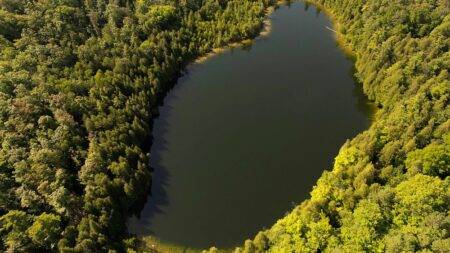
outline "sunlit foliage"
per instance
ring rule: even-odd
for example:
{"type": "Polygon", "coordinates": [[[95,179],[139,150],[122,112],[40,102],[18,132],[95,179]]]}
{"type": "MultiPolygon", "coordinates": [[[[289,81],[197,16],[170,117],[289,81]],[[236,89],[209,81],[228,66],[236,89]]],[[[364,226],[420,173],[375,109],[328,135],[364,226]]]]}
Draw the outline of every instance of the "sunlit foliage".
{"type": "Polygon", "coordinates": [[[450,109],[449,105],[450,93],[449,71],[450,67],[450,6],[448,1],[442,0],[407,1],[397,0],[313,0],[312,2],[326,9],[337,20],[342,44],[351,49],[355,58],[356,75],[368,97],[381,107],[371,127],[344,145],[336,158],[332,170],[324,172],[311,193],[311,198],[302,203],[268,230],[260,233],[253,241],[247,241],[237,252],[447,252],[450,248],[450,217],[448,213],[450,206],[450,145],[450,109]],[[261,242],[260,237],[268,238],[261,242]]]}

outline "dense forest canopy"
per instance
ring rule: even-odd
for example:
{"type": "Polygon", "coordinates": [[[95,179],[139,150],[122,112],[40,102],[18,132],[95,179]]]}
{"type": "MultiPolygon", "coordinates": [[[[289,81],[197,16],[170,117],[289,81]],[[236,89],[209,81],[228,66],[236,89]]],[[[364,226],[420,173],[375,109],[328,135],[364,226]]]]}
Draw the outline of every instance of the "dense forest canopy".
{"type": "Polygon", "coordinates": [[[356,77],[362,84],[366,95],[381,107],[371,127],[343,145],[331,169],[324,172],[311,193],[311,198],[303,202],[285,217],[281,219],[269,230],[261,232],[252,240],[248,240],[235,252],[450,252],[450,218],[449,214],[450,200],[450,81],[449,77],[450,59],[450,2],[446,0],[314,0],[309,1],[320,6],[336,19],[339,38],[344,46],[351,50],[355,58],[356,77]]]}
{"type": "Polygon", "coordinates": [[[165,1],[133,0],[0,0],[0,208],[0,251],[23,252],[46,252],[50,251],[77,252],[105,252],[109,250],[124,251],[133,241],[127,239],[125,221],[135,204],[147,196],[151,179],[149,146],[151,129],[151,119],[157,115],[157,103],[169,88],[187,62],[215,48],[256,35],[261,27],[269,0],[169,0],[165,1]]]}
{"type": "MultiPolygon", "coordinates": [[[[151,119],[158,115],[157,104],[188,62],[216,47],[255,36],[260,30],[269,0],[0,0],[0,223],[1,251],[22,252],[90,252],[123,251],[134,244],[126,233],[125,220],[135,205],[147,195],[151,179],[149,143],[151,136],[151,119]]],[[[297,252],[338,251],[351,252],[378,251],[397,252],[402,251],[447,252],[450,247],[449,231],[450,179],[450,113],[449,102],[450,28],[449,1],[442,0],[313,0],[332,14],[340,24],[337,28],[343,42],[355,55],[356,76],[362,83],[365,93],[381,107],[370,129],[362,133],[342,147],[332,169],[324,173],[307,200],[271,228],[258,234],[254,240],[247,240],[239,252],[297,252]]]]}

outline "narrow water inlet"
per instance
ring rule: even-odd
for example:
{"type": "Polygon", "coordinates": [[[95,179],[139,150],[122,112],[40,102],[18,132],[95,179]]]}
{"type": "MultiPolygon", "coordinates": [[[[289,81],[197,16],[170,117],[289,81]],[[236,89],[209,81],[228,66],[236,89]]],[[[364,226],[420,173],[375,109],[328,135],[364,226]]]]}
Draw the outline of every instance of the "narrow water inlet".
{"type": "Polygon", "coordinates": [[[130,218],[128,226],[130,232],[141,236],[153,235],[167,242],[194,247],[206,248],[212,245],[227,247],[238,245],[246,238],[252,237],[260,230],[271,226],[297,203],[309,197],[309,193],[324,169],[331,168],[333,159],[344,142],[369,126],[369,108],[360,89],[352,78],[352,64],[336,44],[329,19],[316,8],[297,1],[287,6],[282,6],[271,15],[272,31],[268,37],[257,39],[250,47],[234,49],[215,56],[202,63],[189,66],[188,72],[168,95],[160,111],[160,117],[154,121],[154,141],[151,151],[151,164],[154,169],[151,194],[139,217],[130,218]]]}

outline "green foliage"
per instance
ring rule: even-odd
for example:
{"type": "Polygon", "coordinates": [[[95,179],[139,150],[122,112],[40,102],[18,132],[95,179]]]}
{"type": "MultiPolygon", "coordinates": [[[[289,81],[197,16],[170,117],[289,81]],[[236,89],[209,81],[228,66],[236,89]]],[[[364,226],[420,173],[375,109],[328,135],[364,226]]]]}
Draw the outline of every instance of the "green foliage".
{"type": "MultiPolygon", "coordinates": [[[[450,206],[449,176],[450,84],[448,72],[450,61],[448,50],[450,43],[450,10],[447,2],[438,0],[414,1],[371,0],[365,1],[343,0],[315,0],[311,2],[327,10],[338,23],[340,43],[352,51],[355,57],[356,76],[362,84],[365,92],[380,108],[370,128],[345,144],[337,156],[332,170],[324,172],[311,193],[311,198],[305,201],[269,229],[261,232],[267,240],[265,252],[447,252],[450,246],[449,233],[450,217],[448,213],[450,206]]],[[[240,253],[244,249],[251,249],[257,238],[234,251],[240,253]]]]}
{"type": "Polygon", "coordinates": [[[151,180],[149,146],[152,119],[157,115],[158,102],[171,86],[187,63],[217,47],[253,36],[261,26],[268,2],[261,0],[203,1],[145,0],[44,0],[40,1],[0,0],[0,204],[1,238],[0,251],[62,252],[91,252],[124,251],[137,246],[127,239],[125,222],[130,213],[140,201],[146,198],[151,180]]]}
{"type": "Polygon", "coordinates": [[[27,233],[34,243],[42,247],[49,248],[51,249],[56,247],[56,244],[60,235],[61,229],[61,221],[59,216],[51,214],[43,213],[37,217],[32,225],[27,229],[27,233]]]}
{"type": "Polygon", "coordinates": [[[4,242],[7,247],[13,251],[17,251],[26,250],[29,242],[29,238],[27,236],[24,232],[29,226],[32,223],[30,215],[26,214],[25,212],[16,210],[12,210],[7,213],[0,218],[0,222],[1,226],[0,232],[4,238],[4,242]]]}
{"type": "Polygon", "coordinates": [[[153,29],[162,29],[167,28],[174,24],[177,18],[176,10],[175,7],[168,5],[155,5],[146,4],[138,2],[138,6],[139,10],[138,17],[142,26],[142,29],[147,33],[151,33],[153,29]],[[146,7],[145,5],[150,5],[146,7]]]}
{"type": "MultiPolygon", "coordinates": [[[[148,151],[152,119],[157,115],[157,104],[189,61],[218,47],[256,35],[261,27],[266,7],[274,2],[269,0],[194,0],[170,1],[44,0],[40,1],[0,0],[0,223],[1,251],[28,251],[99,252],[132,250],[138,246],[133,240],[127,240],[125,221],[130,212],[147,193],[151,180],[148,151]]],[[[370,128],[345,144],[336,158],[332,171],[326,171],[312,191],[311,197],[268,230],[258,234],[254,240],[247,240],[239,252],[327,252],[335,250],[352,252],[449,251],[449,135],[450,123],[449,38],[450,16],[447,2],[439,0],[413,1],[370,0],[366,1],[340,0],[316,0],[317,4],[323,5],[340,23],[341,39],[355,54],[356,77],[360,80],[367,96],[382,107],[370,128]]]]}
{"type": "Polygon", "coordinates": [[[409,171],[418,173],[417,172],[429,175],[436,176],[445,176],[450,174],[450,134],[447,134],[444,138],[444,143],[432,143],[428,145],[423,149],[419,149],[409,153],[406,160],[405,159],[405,164],[409,171]]]}
{"type": "Polygon", "coordinates": [[[382,210],[377,203],[372,203],[368,201],[362,200],[354,210],[352,214],[347,217],[344,217],[340,236],[342,239],[343,247],[345,251],[354,252],[369,252],[382,251],[383,247],[379,240],[379,236],[381,233],[385,224],[382,210]]]}

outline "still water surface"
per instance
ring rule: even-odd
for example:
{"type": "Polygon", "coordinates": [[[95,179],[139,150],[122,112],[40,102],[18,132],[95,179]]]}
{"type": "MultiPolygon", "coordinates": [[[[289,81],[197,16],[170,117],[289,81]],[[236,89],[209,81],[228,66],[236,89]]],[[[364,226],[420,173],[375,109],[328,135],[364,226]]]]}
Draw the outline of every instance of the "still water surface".
{"type": "Polygon", "coordinates": [[[337,46],[332,32],[325,27],[331,26],[329,19],[312,6],[297,1],[289,6],[283,6],[271,15],[272,31],[268,37],[257,39],[251,47],[234,49],[213,57],[201,64],[193,64],[188,68],[188,72],[168,95],[160,109],[161,115],[154,123],[151,165],[155,169],[150,197],[140,214],[140,218],[134,217],[129,220],[129,231],[139,235],[153,235],[167,242],[202,248],[211,246],[228,247],[240,244],[246,238],[252,237],[261,229],[270,227],[274,222],[292,208],[293,204],[308,198],[310,191],[324,169],[330,169],[341,144],[369,126],[369,109],[359,87],[355,85],[351,75],[352,63],[337,46]]]}

